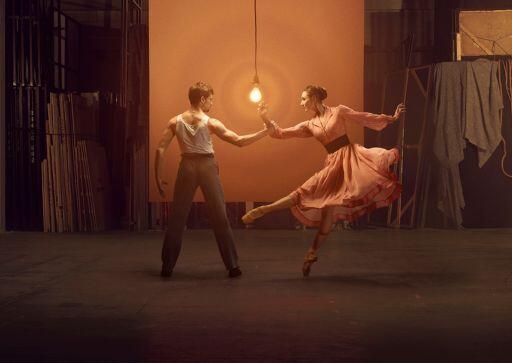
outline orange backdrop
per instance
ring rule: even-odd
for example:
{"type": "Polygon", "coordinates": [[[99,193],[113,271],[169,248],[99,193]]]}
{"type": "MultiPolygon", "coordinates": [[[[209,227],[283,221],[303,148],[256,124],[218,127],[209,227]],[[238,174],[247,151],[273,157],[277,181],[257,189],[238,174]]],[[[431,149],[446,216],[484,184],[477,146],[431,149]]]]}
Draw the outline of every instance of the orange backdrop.
{"type": "MultiPolygon", "coordinates": [[[[149,2],[150,56],[150,201],[160,201],[154,180],[153,161],[156,147],[166,124],[170,118],[184,111],[189,105],[187,95],[189,86],[199,80],[206,81],[215,89],[215,103],[209,114],[219,119],[229,128],[240,134],[252,133],[264,127],[256,113],[256,106],[249,101],[248,97],[254,72],[254,17],[252,0],[189,0],[185,1],[153,0],[149,2]]],[[[355,109],[363,109],[364,0],[258,0],[258,72],[264,98],[269,105],[270,116],[279,122],[282,127],[288,127],[311,117],[303,111],[299,103],[301,90],[308,84],[320,84],[328,90],[327,105],[345,104],[355,109]]],[[[227,201],[271,201],[288,194],[322,166],[325,155],[323,147],[312,138],[280,140],[266,138],[242,149],[226,143],[215,137],[213,142],[227,201]]],[[[167,199],[172,199],[172,191],[179,161],[178,143],[174,140],[166,153],[163,177],[169,183],[167,199]]],[[[363,143],[363,133],[361,128],[354,126],[348,130],[352,141],[363,143]]]]}

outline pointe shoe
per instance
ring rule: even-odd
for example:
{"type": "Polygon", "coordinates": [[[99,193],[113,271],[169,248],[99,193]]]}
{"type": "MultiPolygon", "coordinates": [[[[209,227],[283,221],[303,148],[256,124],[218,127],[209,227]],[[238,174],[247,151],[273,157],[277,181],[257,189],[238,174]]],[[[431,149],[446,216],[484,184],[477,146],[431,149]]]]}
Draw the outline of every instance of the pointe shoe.
{"type": "Polygon", "coordinates": [[[309,251],[304,258],[304,261],[302,269],[303,275],[305,277],[309,276],[312,264],[316,262],[318,259],[314,252],[309,251]]]}
{"type": "Polygon", "coordinates": [[[263,216],[264,214],[261,207],[259,207],[254,209],[253,209],[247,213],[242,217],[242,220],[244,224],[250,224],[254,222],[254,220],[255,220],[263,216]]]}

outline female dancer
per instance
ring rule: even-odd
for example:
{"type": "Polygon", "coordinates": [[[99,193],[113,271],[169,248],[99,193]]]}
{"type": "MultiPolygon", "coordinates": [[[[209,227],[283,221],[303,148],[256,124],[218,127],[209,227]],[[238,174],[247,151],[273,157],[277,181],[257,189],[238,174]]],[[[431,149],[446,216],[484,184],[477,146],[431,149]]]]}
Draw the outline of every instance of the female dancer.
{"type": "Polygon", "coordinates": [[[272,211],[290,208],[294,216],[304,225],[317,227],[318,231],[311,246],[305,256],[302,270],[304,276],[308,276],[313,263],[317,261],[317,251],[330,232],[333,224],[338,220],[353,220],[377,208],[387,206],[398,197],[402,189],[395,175],[389,172],[389,166],[398,161],[399,154],[396,148],[389,150],[378,148],[367,149],[360,145],[350,143],[346,134],[346,122],[353,122],[379,131],[398,119],[405,110],[404,104],[398,105],[393,116],[381,115],[355,111],[344,105],[329,107],[323,103],[327,96],[326,90],[319,86],[307,86],[301,95],[301,104],[306,111],[313,111],[316,116],[293,127],[281,129],[276,122],[269,119],[266,104],[260,103],[258,111],[261,117],[273,132],[269,136],[281,139],[295,137],[315,137],[325,148],[328,154],[322,169],[316,173],[301,186],[287,196],[271,204],[255,208],[244,215],[242,219],[245,224],[250,224],[256,219],[272,211]]]}

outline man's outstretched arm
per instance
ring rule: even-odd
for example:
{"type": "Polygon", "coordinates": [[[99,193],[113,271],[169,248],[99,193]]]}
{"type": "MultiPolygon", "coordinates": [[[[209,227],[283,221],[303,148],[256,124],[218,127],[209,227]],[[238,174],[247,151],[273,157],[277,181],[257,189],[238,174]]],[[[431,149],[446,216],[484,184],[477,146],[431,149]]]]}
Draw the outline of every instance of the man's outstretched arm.
{"type": "Polygon", "coordinates": [[[268,127],[255,133],[244,135],[239,135],[233,131],[228,129],[222,122],[216,119],[209,118],[209,121],[211,129],[219,138],[227,142],[240,147],[246,146],[251,144],[257,141],[266,136],[269,132],[268,127]]]}
{"type": "Polygon", "coordinates": [[[161,179],[160,172],[163,162],[163,156],[165,151],[169,145],[175,135],[175,127],[176,119],[174,118],[169,121],[166,127],[163,135],[157,147],[155,157],[154,163],[155,179],[159,193],[163,198],[165,194],[164,185],[164,181],[161,179]]]}

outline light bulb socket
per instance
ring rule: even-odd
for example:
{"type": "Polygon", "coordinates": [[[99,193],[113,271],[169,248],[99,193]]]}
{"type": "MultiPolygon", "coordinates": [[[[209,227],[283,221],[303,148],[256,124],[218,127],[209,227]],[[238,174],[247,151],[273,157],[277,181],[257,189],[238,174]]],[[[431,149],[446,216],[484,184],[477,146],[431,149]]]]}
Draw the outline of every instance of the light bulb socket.
{"type": "Polygon", "coordinates": [[[257,74],[256,73],[253,79],[253,84],[258,85],[259,83],[259,78],[257,74]]]}

